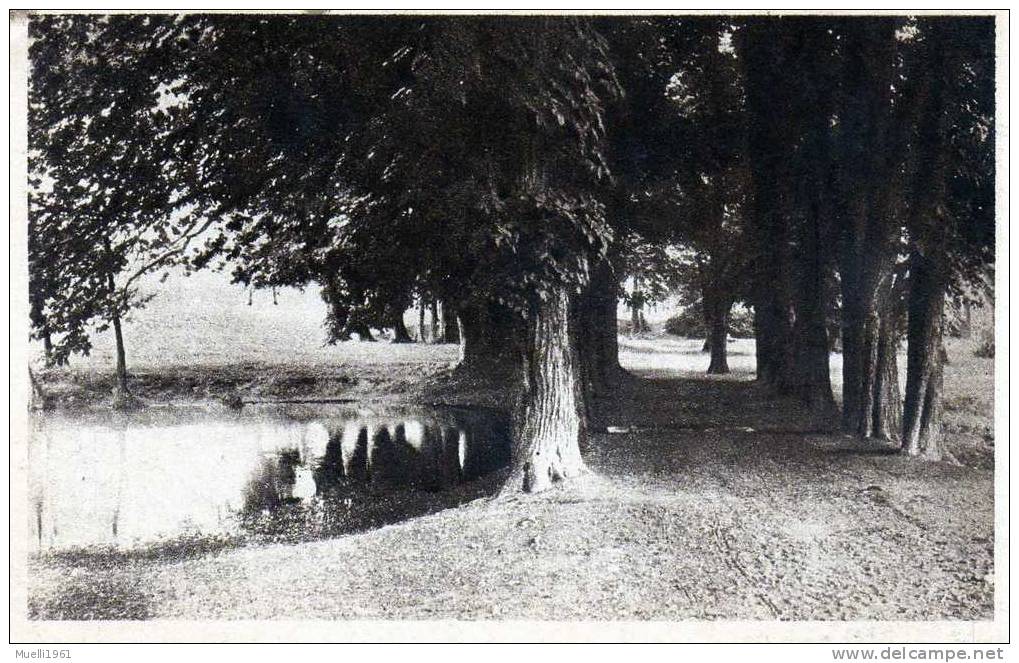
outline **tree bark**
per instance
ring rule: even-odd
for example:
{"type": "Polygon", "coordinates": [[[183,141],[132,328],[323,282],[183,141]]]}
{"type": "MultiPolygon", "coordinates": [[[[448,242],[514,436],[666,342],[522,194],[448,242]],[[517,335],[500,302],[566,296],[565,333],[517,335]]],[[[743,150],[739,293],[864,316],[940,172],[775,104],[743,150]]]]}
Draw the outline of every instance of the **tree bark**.
{"type": "Polygon", "coordinates": [[[29,407],[32,409],[37,409],[41,410],[48,409],[50,402],[48,395],[38,379],[29,366],[28,371],[31,389],[29,407]]]}
{"type": "Polygon", "coordinates": [[[459,328],[455,308],[445,301],[440,302],[442,325],[442,342],[447,343],[460,343],[459,328]]]}
{"type": "Polygon", "coordinates": [[[492,301],[461,306],[457,312],[461,328],[460,339],[460,361],[457,369],[487,373],[494,373],[500,375],[517,371],[519,367],[519,357],[522,350],[522,321],[512,311],[492,301]]]}
{"type": "Polygon", "coordinates": [[[889,275],[873,297],[861,297],[859,293],[868,291],[868,287],[859,285],[858,279],[843,278],[844,295],[843,326],[843,429],[848,433],[864,438],[898,440],[901,428],[901,395],[898,382],[897,356],[899,315],[898,306],[889,275]]]}
{"type": "Polygon", "coordinates": [[[754,251],[751,262],[754,283],[753,298],[757,372],[756,381],[768,389],[784,393],[791,360],[790,346],[792,335],[791,304],[787,271],[791,261],[786,205],[792,194],[792,184],[797,178],[791,165],[790,145],[796,138],[796,125],[790,121],[788,106],[785,99],[779,104],[774,91],[786,86],[788,74],[781,63],[790,61],[788,40],[790,36],[773,24],[758,22],[747,26],[738,42],[746,70],[746,101],[748,116],[747,152],[750,181],[749,230],[754,251]]]}
{"type": "Polygon", "coordinates": [[[753,262],[755,281],[755,324],[758,337],[758,380],[782,395],[795,395],[810,405],[815,414],[834,414],[828,363],[825,286],[830,254],[828,194],[829,190],[832,87],[827,64],[834,42],[831,32],[806,22],[784,25],[760,21],[747,26],[738,39],[746,69],[746,102],[750,121],[747,142],[752,198],[749,229],[756,249],[753,262]],[[787,94],[775,95],[777,89],[787,90],[787,94]]]}
{"type": "Polygon", "coordinates": [[[885,440],[897,440],[900,433],[902,424],[902,402],[899,381],[897,356],[898,348],[898,319],[892,311],[883,317],[879,328],[877,365],[873,404],[871,410],[871,436],[885,440]]]}
{"type": "Polygon", "coordinates": [[[375,342],[376,340],[372,334],[370,329],[365,323],[355,323],[350,326],[351,331],[358,334],[361,341],[370,342],[375,342]]]}
{"type": "Polygon", "coordinates": [[[952,130],[948,81],[959,73],[952,64],[953,48],[958,38],[950,26],[934,23],[924,33],[925,68],[919,75],[920,91],[912,104],[917,108],[916,133],[910,176],[911,205],[907,223],[910,239],[907,339],[907,375],[903,414],[902,451],[908,455],[937,461],[946,455],[942,415],[943,368],[945,357],[943,342],[945,298],[950,275],[949,250],[949,227],[957,221],[949,215],[948,204],[952,179],[951,150],[952,130]]]}
{"type": "MultiPolygon", "coordinates": [[[[834,265],[833,245],[836,234],[832,219],[831,186],[833,159],[829,118],[822,105],[829,102],[825,92],[825,67],[817,62],[809,49],[802,64],[809,73],[795,105],[806,111],[797,130],[802,133],[793,150],[795,178],[799,181],[793,191],[792,208],[787,215],[790,236],[795,243],[790,252],[791,264],[790,275],[794,313],[791,375],[794,381],[792,392],[808,405],[815,416],[828,423],[837,416],[831,380],[827,316],[828,312],[827,284],[834,265]]],[[[816,46],[817,33],[809,29],[802,39],[816,46]]],[[[825,43],[822,54],[830,44],[825,43]]]]}
{"type": "Polygon", "coordinates": [[[870,24],[847,27],[844,84],[851,97],[842,115],[843,127],[837,153],[835,186],[839,199],[838,210],[842,220],[839,247],[839,265],[842,301],[843,405],[842,425],[846,432],[866,438],[896,439],[900,405],[896,363],[898,308],[892,301],[892,282],[900,224],[893,208],[893,189],[902,184],[896,179],[899,155],[888,144],[897,141],[892,120],[892,87],[896,74],[896,20],[879,18],[870,24]]]}
{"type": "Polygon", "coordinates": [[[782,301],[783,293],[775,291],[767,291],[759,295],[754,303],[754,314],[756,361],[756,380],[767,388],[782,392],[787,390],[789,366],[791,362],[791,352],[790,345],[792,333],[792,324],[790,320],[788,304],[782,301]]]}
{"type": "Polygon", "coordinates": [[[731,303],[727,306],[719,306],[712,318],[710,333],[709,337],[711,354],[709,366],[707,370],[707,374],[729,374],[729,368],[727,362],[727,345],[729,310],[731,303]]]}
{"type": "Polygon", "coordinates": [[[413,340],[405,324],[402,312],[394,316],[393,321],[394,338],[393,343],[411,343],[413,340]]]}
{"type": "Polygon", "coordinates": [[[942,418],[943,356],[942,351],[943,319],[946,285],[945,269],[939,262],[914,250],[910,258],[910,274],[911,284],[908,303],[907,350],[907,377],[903,416],[902,449],[906,454],[939,461],[945,454],[942,418]]]}
{"type": "Polygon", "coordinates": [[[118,313],[113,313],[112,318],[116,347],[116,372],[117,388],[119,392],[125,395],[129,393],[127,380],[126,355],[120,317],[118,313]]]}
{"type": "Polygon", "coordinates": [[[788,375],[792,378],[791,391],[810,407],[814,415],[827,419],[837,414],[831,382],[827,322],[827,303],[824,296],[827,267],[827,252],[824,246],[820,204],[815,197],[807,206],[808,214],[798,231],[800,248],[794,270],[794,313],[792,350],[788,375]]]}
{"type": "Polygon", "coordinates": [[[516,413],[512,471],[507,487],[510,491],[520,489],[526,492],[537,492],[548,488],[556,482],[579,475],[584,469],[580,451],[584,430],[583,416],[584,406],[577,361],[570,297],[566,287],[559,287],[534,306],[526,322],[524,362],[524,383],[516,413]]]}
{"type": "Polygon", "coordinates": [[[959,324],[959,338],[969,339],[972,335],[972,318],[971,305],[969,301],[965,301],[962,305],[963,309],[960,323],[959,324]]]}
{"type": "MultiPolygon", "coordinates": [[[[710,353],[710,360],[707,374],[726,374],[730,372],[727,362],[727,348],[729,317],[732,305],[732,300],[724,294],[716,284],[703,279],[701,288],[703,313],[707,329],[707,336],[705,345],[710,353]]],[[[701,277],[706,280],[707,275],[701,277]]]]}
{"type": "Polygon", "coordinates": [[[617,314],[619,283],[615,270],[610,261],[605,259],[592,272],[591,281],[583,294],[576,299],[575,310],[577,344],[582,380],[591,395],[603,395],[610,392],[622,374],[622,369],[619,363],[617,314]]]}
{"type": "Polygon", "coordinates": [[[440,329],[438,309],[438,304],[437,300],[433,299],[429,302],[430,316],[430,339],[431,343],[441,343],[440,329]]]}
{"type": "Polygon", "coordinates": [[[635,276],[633,288],[633,295],[631,299],[631,328],[634,335],[640,334],[643,330],[641,313],[642,303],[641,299],[642,295],[640,289],[639,281],[635,276]]]}
{"type": "Polygon", "coordinates": [[[44,349],[44,359],[46,367],[52,367],[54,362],[53,359],[53,346],[51,333],[48,328],[47,328],[42,331],[42,337],[44,349]]]}
{"type": "MultiPolygon", "coordinates": [[[[113,271],[107,271],[107,285],[112,307],[110,313],[111,320],[114,331],[115,343],[116,364],[115,368],[116,384],[114,394],[114,405],[125,404],[130,395],[128,384],[126,364],[126,356],[120,315],[115,301],[116,289],[113,271]]],[[[112,251],[109,240],[105,240],[105,247],[108,254],[112,251]]]]}

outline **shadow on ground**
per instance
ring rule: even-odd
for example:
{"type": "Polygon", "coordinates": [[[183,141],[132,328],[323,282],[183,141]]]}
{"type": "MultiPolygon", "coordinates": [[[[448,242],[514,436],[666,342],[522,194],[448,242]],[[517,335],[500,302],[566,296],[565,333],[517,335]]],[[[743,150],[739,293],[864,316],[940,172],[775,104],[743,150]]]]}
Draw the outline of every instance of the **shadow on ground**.
{"type": "MultiPolygon", "coordinates": [[[[143,558],[68,556],[33,559],[30,564],[30,613],[37,619],[171,618],[176,619],[439,619],[902,620],[987,620],[994,612],[993,446],[970,445],[979,461],[965,466],[918,462],[830,431],[830,422],[816,422],[794,401],[772,397],[742,375],[709,379],[680,371],[646,370],[622,381],[612,395],[593,404],[593,420],[595,432],[584,455],[592,474],[542,494],[489,497],[503,477],[494,475],[459,494],[414,504],[364,528],[309,537],[301,524],[295,537],[271,535],[255,541],[143,558]]],[[[431,373],[403,397],[465,403],[478,402],[473,382],[445,386],[431,373]]],[[[485,385],[485,403],[499,401],[498,380],[485,385]]],[[[966,423],[978,436],[982,424],[972,417],[966,423]]]]}

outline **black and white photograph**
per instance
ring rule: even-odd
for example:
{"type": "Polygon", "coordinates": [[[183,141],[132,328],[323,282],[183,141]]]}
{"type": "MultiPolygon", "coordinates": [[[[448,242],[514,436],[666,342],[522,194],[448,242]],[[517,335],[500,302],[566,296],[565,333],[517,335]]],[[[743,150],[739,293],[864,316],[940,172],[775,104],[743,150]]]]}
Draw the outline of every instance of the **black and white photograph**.
{"type": "Polygon", "coordinates": [[[1008,642],[1007,233],[1007,12],[682,12],[514,11],[11,11],[11,642],[471,641],[1008,642]]]}

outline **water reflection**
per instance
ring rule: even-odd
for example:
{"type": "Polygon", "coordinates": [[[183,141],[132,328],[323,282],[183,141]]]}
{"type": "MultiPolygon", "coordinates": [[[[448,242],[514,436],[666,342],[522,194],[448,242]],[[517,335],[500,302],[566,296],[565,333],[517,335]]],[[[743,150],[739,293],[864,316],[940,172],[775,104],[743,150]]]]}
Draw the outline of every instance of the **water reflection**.
{"type": "Polygon", "coordinates": [[[85,420],[49,414],[35,420],[29,455],[31,498],[30,531],[40,550],[95,545],[133,546],[180,535],[225,533],[279,513],[317,507],[328,517],[337,504],[367,508],[388,494],[438,492],[475,479],[508,463],[509,453],[506,421],[489,413],[433,409],[371,412],[307,406],[267,407],[230,415],[158,413],[93,415],[85,420]]]}
{"type": "Polygon", "coordinates": [[[476,420],[466,423],[462,420],[454,423],[417,418],[399,419],[374,418],[341,421],[331,429],[323,429],[325,445],[281,448],[260,461],[246,487],[244,509],[249,513],[272,510],[282,505],[329,495],[335,496],[344,492],[375,492],[406,488],[428,491],[440,491],[477,478],[506,464],[510,453],[502,422],[476,420]]]}

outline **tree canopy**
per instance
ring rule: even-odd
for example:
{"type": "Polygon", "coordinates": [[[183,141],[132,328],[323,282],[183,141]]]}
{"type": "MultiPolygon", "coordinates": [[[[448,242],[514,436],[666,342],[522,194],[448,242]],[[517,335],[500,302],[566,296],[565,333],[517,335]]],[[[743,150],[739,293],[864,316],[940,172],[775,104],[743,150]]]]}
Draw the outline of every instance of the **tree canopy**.
{"type": "Polygon", "coordinates": [[[712,337],[712,372],[724,372],[728,313],[738,299],[754,306],[759,381],[809,403],[820,418],[835,410],[827,357],[837,334],[846,348],[844,426],[861,435],[900,436],[890,418],[900,407],[888,380],[903,327],[910,348],[904,437],[921,438],[915,422],[934,420],[942,302],[984,278],[994,258],[994,22],[982,17],[627,17],[207,15],[33,16],[30,88],[30,294],[33,330],[58,362],[90,349],[89,326],[114,325],[123,356],[120,320],[145,299],[135,286],[140,276],[178,262],[188,269],[223,268],[248,287],[319,286],[329,304],[332,341],[369,326],[402,328],[402,314],[416,300],[437,302],[464,324],[464,348],[501,347],[514,358],[523,385],[517,411],[524,485],[537,486],[578,472],[588,388],[617,367],[615,306],[621,281],[632,276],[644,285],[623,297],[660,297],[681,283],[698,293],[712,337]]]}

